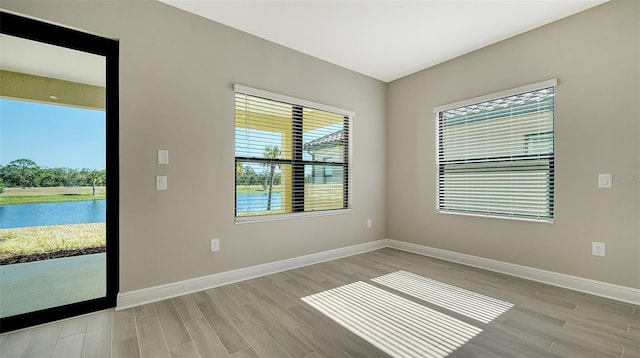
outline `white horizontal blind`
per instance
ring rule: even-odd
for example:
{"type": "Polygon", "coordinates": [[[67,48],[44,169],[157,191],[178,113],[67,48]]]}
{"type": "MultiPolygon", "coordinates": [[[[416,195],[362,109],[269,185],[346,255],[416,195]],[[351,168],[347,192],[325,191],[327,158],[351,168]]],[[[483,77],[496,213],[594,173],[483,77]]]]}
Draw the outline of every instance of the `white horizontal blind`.
{"type": "Polygon", "coordinates": [[[235,216],[240,217],[345,209],[349,207],[349,134],[350,112],[336,113],[319,108],[334,108],[322,105],[314,106],[309,102],[276,95],[272,96],[290,101],[277,100],[267,97],[268,93],[256,90],[257,95],[243,87],[235,93],[235,141],[236,187],[235,216]]]}
{"type": "Polygon", "coordinates": [[[554,86],[439,111],[437,115],[438,127],[438,210],[443,212],[463,213],[550,221],[554,215],[554,86]]]}

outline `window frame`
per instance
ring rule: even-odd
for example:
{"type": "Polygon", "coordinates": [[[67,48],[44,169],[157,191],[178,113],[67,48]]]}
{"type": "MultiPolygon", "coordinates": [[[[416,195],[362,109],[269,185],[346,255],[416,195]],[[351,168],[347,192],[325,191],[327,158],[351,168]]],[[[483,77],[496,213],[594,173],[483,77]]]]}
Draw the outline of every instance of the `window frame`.
{"type": "MultiPolygon", "coordinates": [[[[290,96],[250,87],[238,84],[234,84],[234,109],[235,107],[235,97],[238,93],[274,101],[284,103],[297,107],[306,108],[329,112],[343,116],[346,123],[347,136],[345,146],[345,157],[346,163],[342,163],[345,169],[344,182],[346,192],[343,194],[347,204],[342,208],[307,211],[302,210],[283,213],[279,213],[259,215],[238,216],[235,208],[237,199],[237,182],[234,178],[234,220],[236,224],[256,222],[284,220],[308,217],[336,215],[348,214],[352,213],[352,190],[353,176],[352,172],[353,134],[353,121],[356,112],[291,96],[290,96]]],[[[340,163],[328,163],[305,160],[299,160],[298,166],[303,166],[313,164],[329,164],[336,165],[340,163]]],[[[293,164],[296,159],[292,157],[290,160],[276,159],[281,164],[292,164],[292,175],[296,175],[293,164]]],[[[240,157],[242,161],[247,161],[251,158],[236,155],[235,150],[235,139],[234,142],[234,167],[240,157]]],[[[292,117],[293,126],[296,126],[296,119],[302,123],[302,118],[296,118],[292,117]]],[[[292,186],[292,196],[295,189],[295,183],[292,186]]],[[[299,149],[299,154],[302,155],[304,149],[299,149]]],[[[302,148],[302,143],[297,144],[302,148]]],[[[303,178],[302,183],[306,182],[303,178]]]]}
{"type": "MultiPolygon", "coordinates": [[[[435,188],[436,199],[435,204],[436,213],[466,216],[492,218],[513,220],[520,221],[537,222],[553,224],[556,216],[556,200],[555,185],[553,186],[552,197],[549,203],[550,207],[550,217],[527,217],[515,215],[452,210],[441,208],[441,182],[440,178],[441,174],[440,151],[441,142],[439,137],[440,133],[440,114],[448,110],[503,98],[553,87],[555,96],[558,80],[554,78],[548,80],[493,93],[451,103],[434,107],[433,112],[435,116],[435,188]]],[[[555,184],[555,148],[549,164],[549,171],[555,184]]],[[[555,124],[553,124],[553,131],[554,135],[552,145],[555,147],[555,124]]],[[[554,118],[555,116],[555,98],[554,100],[554,118]]]]}

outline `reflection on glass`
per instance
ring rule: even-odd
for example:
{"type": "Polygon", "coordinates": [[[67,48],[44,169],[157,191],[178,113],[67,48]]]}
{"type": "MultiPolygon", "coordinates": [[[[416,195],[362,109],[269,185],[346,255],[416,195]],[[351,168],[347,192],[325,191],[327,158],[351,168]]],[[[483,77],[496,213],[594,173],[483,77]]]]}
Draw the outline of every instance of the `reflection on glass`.
{"type": "Polygon", "coordinates": [[[305,185],[305,211],[321,210],[340,209],[344,208],[344,188],[343,184],[344,180],[343,175],[344,171],[342,165],[328,164],[326,165],[305,165],[305,171],[307,179],[305,185]]]}
{"type": "Polygon", "coordinates": [[[236,216],[261,215],[277,214],[285,212],[286,208],[290,206],[289,200],[283,188],[290,182],[291,165],[287,164],[277,164],[270,162],[237,162],[236,167],[236,216]]]}

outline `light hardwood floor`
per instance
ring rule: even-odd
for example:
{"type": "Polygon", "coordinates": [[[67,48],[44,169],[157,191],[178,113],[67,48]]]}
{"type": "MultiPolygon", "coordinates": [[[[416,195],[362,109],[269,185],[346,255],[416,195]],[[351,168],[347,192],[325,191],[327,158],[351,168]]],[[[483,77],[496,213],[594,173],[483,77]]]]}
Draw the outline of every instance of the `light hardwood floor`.
{"type": "Polygon", "coordinates": [[[429,357],[640,357],[640,307],[543,284],[391,249],[376,251],[284,272],[120,311],[107,311],[6,334],[0,336],[0,357],[153,357],[276,357],[311,358],[416,356],[429,357]],[[397,272],[385,283],[381,276],[397,272]]]}

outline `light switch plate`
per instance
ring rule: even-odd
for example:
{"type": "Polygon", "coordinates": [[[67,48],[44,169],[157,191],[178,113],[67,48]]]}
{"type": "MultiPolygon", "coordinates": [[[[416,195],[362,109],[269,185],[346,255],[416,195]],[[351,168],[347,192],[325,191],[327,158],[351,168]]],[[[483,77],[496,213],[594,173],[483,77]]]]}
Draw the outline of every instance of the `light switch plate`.
{"type": "Polygon", "coordinates": [[[157,160],[158,164],[162,165],[166,165],[169,164],[169,151],[167,150],[158,150],[157,153],[157,160]]]}
{"type": "Polygon", "coordinates": [[[611,188],[612,186],[612,174],[599,174],[598,179],[598,187],[601,188],[611,188]]]}
{"type": "Polygon", "coordinates": [[[211,239],[210,244],[210,251],[212,252],[216,252],[220,250],[219,241],[219,239],[211,239]]]}
{"type": "Polygon", "coordinates": [[[156,186],[156,190],[160,191],[167,190],[168,185],[167,182],[167,176],[156,176],[155,178],[156,186]]]}

